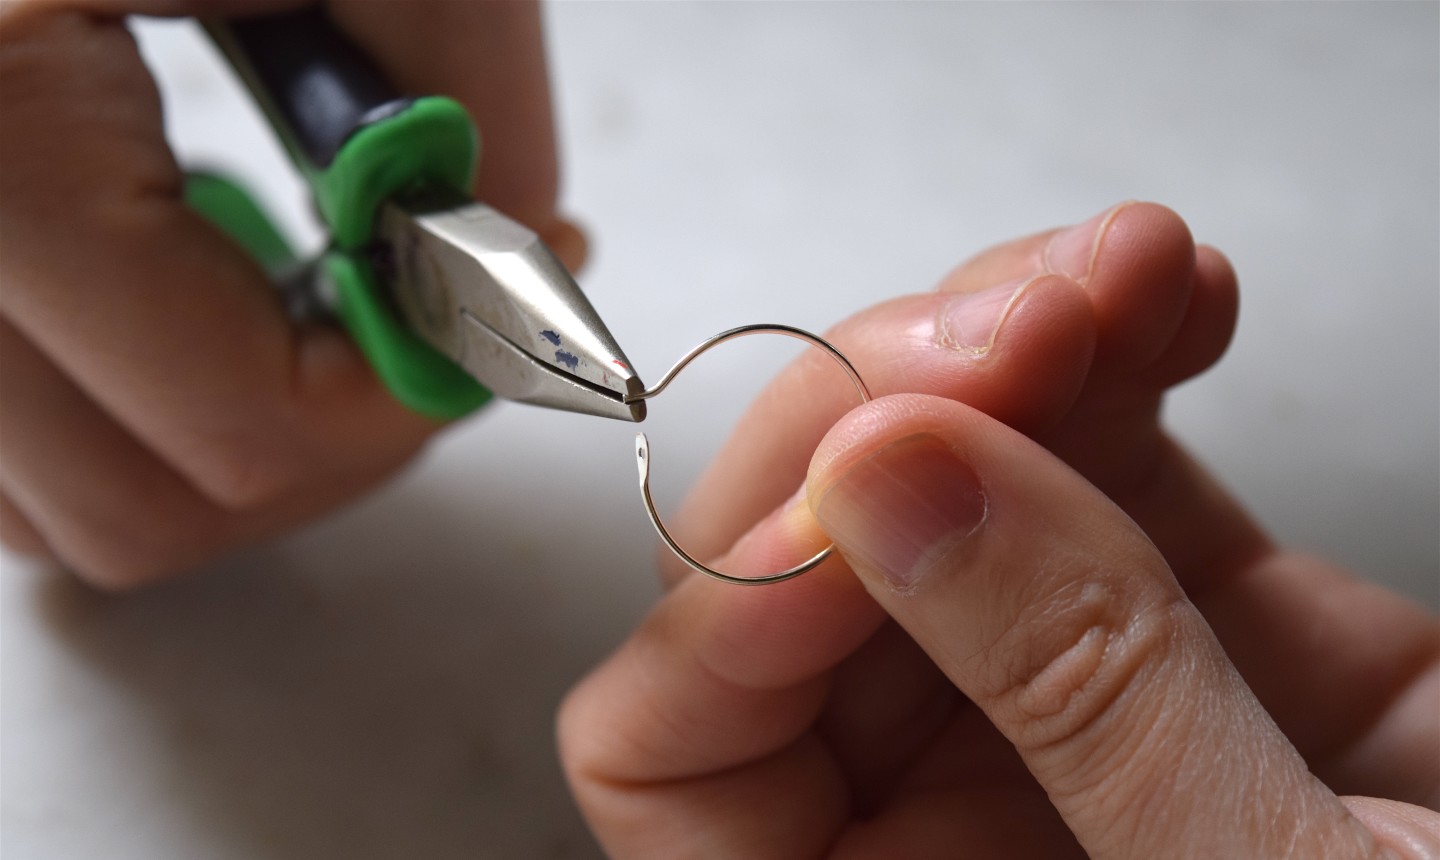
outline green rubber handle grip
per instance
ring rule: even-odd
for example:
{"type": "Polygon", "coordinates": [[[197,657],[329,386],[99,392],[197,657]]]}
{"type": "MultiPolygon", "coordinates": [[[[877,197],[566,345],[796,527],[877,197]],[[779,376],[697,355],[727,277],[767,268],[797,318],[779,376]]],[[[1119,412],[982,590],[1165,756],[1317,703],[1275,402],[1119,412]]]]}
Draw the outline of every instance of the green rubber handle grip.
{"type": "Polygon", "coordinates": [[[217,174],[190,172],[186,177],[185,198],[188,205],[203,215],[243,248],[272,276],[278,276],[297,262],[297,257],[287,240],[250,195],[237,183],[217,174]]]}
{"type": "MultiPolygon", "coordinates": [[[[331,280],[338,315],[387,388],[408,408],[433,418],[452,419],[471,412],[490,399],[490,393],[450,359],[420,339],[394,315],[392,302],[366,255],[380,205],[389,197],[437,184],[468,192],[478,163],[479,141],[474,123],[460,104],[445,97],[402,98],[394,94],[359,49],[332,25],[321,8],[311,8],[281,15],[206,24],[208,31],[254,95],[312,191],[316,207],[332,233],[332,247],[320,269],[331,280]]],[[[232,200],[197,206],[262,260],[276,249],[246,233],[248,219],[226,210],[245,206],[232,200]]]]}
{"type": "Polygon", "coordinates": [[[470,413],[492,398],[489,391],[451,360],[420,339],[397,319],[364,252],[380,205],[386,198],[433,183],[468,190],[479,147],[474,127],[461,105],[445,97],[418,98],[404,111],[360,128],[345,142],[327,168],[312,169],[308,176],[318,209],[331,228],[335,249],[327,255],[323,269],[332,279],[338,301],[337,313],[386,386],[407,407],[429,417],[448,420],[470,413]]]}

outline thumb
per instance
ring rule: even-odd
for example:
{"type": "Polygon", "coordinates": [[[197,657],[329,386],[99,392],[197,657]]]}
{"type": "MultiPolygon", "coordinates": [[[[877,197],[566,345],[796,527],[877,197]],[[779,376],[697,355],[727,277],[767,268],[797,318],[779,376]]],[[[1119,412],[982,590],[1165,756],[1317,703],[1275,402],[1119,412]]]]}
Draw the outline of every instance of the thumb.
{"type": "Polygon", "coordinates": [[[807,495],[821,524],[873,596],[1010,740],[1092,858],[1177,857],[1369,856],[1374,838],[1315,777],[1253,696],[1146,536],[1102,494],[1052,455],[1016,432],[959,403],[909,394],[872,401],[833,429],[812,460],[807,495]]]}

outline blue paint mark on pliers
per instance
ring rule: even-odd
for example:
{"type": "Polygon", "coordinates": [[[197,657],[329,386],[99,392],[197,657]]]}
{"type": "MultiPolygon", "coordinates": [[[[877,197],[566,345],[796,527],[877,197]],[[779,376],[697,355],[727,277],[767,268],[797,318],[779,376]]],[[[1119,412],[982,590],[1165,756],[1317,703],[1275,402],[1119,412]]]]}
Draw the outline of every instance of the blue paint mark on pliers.
{"type": "Polygon", "coordinates": [[[559,346],[561,342],[561,338],[555,331],[549,330],[540,331],[540,335],[555,346],[559,346]]]}
{"type": "Polygon", "coordinates": [[[576,371],[581,360],[576,356],[562,350],[556,350],[555,357],[556,362],[567,367],[572,371],[576,371]]]}

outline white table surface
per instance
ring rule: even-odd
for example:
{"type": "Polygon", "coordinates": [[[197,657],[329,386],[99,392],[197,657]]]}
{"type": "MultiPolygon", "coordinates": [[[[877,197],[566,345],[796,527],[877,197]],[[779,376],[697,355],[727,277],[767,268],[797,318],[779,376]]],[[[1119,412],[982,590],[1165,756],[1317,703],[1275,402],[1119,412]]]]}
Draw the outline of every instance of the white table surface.
{"type": "MultiPolygon", "coordinates": [[[[779,320],[818,330],[889,295],[926,289],[954,263],[995,241],[1084,217],[1126,197],[1164,201],[1231,256],[1243,278],[1243,317],[1233,350],[1217,369],[1172,396],[1170,423],[1284,541],[1330,554],[1437,607],[1440,504],[1440,8],[1438,4],[571,4],[548,8],[568,207],[592,227],[597,252],[582,281],[635,365],[651,378],[702,337],[736,324],[779,320]]],[[[3,849],[6,859],[591,857],[597,853],[565,794],[551,747],[551,710],[568,684],[615,644],[653,599],[652,538],[635,493],[629,426],[505,404],[447,434],[409,473],[379,493],[291,537],[220,562],[186,581],[120,600],[102,598],[8,554],[0,587],[3,658],[3,849]]],[[[139,22],[135,28],[162,81],[174,141],[187,160],[231,166],[298,221],[302,191],[189,24],[139,22]]],[[[675,500],[747,400],[790,351],[755,341],[654,405],[661,499],[675,500]]]]}

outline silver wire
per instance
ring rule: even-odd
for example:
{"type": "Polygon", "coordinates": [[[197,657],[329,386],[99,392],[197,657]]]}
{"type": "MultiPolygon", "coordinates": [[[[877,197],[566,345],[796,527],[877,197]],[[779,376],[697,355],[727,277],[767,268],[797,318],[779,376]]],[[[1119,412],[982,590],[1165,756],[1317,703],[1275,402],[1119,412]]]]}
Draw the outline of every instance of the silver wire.
{"type": "MultiPolygon", "coordinates": [[[[813,569],[825,561],[834,551],[833,543],[807,560],[791,568],[767,575],[746,577],[728,574],[710,567],[695,558],[678,543],[665,526],[653,501],[649,483],[651,456],[648,438],[643,432],[636,435],[636,453],[640,487],[645,509],[655,529],[671,551],[692,569],[716,579],[738,585],[759,585],[776,583],[796,577],[813,569]]],[[[682,370],[703,353],[725,341],[756,334],[779,334],[801,340],[824,351],[843,368],[860,395],[862,403],[871,400],[870,392],[852,363],[834,346],[817,335],[795,327],[779,324],[753,324],[724,331],[704,341],[685,355],[652,387],[640,393],[624,398],[626,403],[648,399],[662,392],[682,370]]]]}

